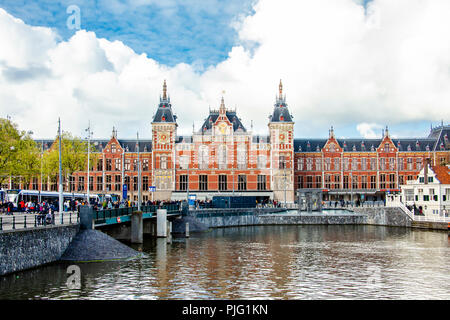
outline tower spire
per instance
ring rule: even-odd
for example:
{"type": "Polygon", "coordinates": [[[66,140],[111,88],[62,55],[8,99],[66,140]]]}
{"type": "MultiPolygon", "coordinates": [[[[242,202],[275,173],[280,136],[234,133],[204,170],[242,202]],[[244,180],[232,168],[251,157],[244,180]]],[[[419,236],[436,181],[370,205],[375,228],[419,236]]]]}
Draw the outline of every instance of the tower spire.
{"type": "Polygon", "coordinates": [[[167,89],[166,80],[164,80],[163,89],[163,100],[166,100],[167,98],[167,89]]]}
{"type": "Polygon", "coordinates": [[[219,111],[221,114],[225,114],[226,112],[226,108],[224,102],[224,96],[223,96],[225,93],[225,91],[222,91],[221,103],[220,106],[219,111]]]}
{"type": "Polygon", "coordinates": [[[283,88],[282,81],[280,78],[279,91],[279,99],[282,100],[282,94],[283,88]]]}

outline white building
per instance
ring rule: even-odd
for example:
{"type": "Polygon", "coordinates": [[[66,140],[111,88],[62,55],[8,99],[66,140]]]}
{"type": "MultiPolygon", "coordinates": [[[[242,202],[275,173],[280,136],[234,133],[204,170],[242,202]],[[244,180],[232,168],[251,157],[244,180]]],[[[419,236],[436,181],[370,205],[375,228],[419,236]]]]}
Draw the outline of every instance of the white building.
{"type": "Polygon", "coordinates": [[[425,217],[435,218],[440,217],[448,217],[450,209],[450,182],[449,165],[443,166],[434,166],[426,165],[420,172],[417,179],[408,181],[406,185],[401,185],[401,194],[391,195],[387,197],[387,206],[395,206],[396,203],[400,202],[405,205],[410,209],[415,205],[416,209],[416,213],[420,212],[425,215],[425,217]]]}

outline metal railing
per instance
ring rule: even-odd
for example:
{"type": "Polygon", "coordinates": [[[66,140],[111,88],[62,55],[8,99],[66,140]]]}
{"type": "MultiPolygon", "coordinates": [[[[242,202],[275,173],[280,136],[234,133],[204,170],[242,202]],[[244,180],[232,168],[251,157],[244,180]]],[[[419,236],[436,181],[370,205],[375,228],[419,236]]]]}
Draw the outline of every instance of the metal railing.
{"type": "MultiPolygon", "coordinates": [[[[94,224],[100,224],[105,223],[107,219],[117,218],[123,216],[129,216],[134,212],[138,211],[138,207],[126,207],[122,208],[118,208],[94,211],[94,224]]],[[[145,206],[141,206],[141,211],[144,213],[156,213],[158,209],[166,209],[168,213],[174,213],[180,211],[180,204],[170,204],[161,206],[155,205],[145,206]]]]}
{"type": "Polygon", "coordinates": [[[414,213],[409,210],[403,203],[399,202],[397,203],[396,203],[400,209],[404,212],[414,221],[415,219],[414,213]]]}
{"type": "Polygon", "coordinates": [[[0,216],[0,231],[4,231],[24,229],[29,229],[46,226],[63,225],[69,225],[79,223],[79,212],[63,212],[62,217],[57,213],[54,214],[51,219],[47,219],[46,215],[32,214],[24,214],[4,215],[0,216]]]}
{"type": "Polygon", "coordinates": [[[414,218],[414,221],[423,222],[439,222],[450,223],[450,217],[432,216],[417,216],[417,214],[414,218]]]}
{"type": "Polygon", "coordinates": [[[359,203],[359,205],[354,201],[347,201],[343,204],[339,201],[324,201],[322,208],[327,209],[333,209],[337,208],[342,209],[348,208],[363,207],[384,207],[385,205],[383,201],[367,201],[359,203]]]}

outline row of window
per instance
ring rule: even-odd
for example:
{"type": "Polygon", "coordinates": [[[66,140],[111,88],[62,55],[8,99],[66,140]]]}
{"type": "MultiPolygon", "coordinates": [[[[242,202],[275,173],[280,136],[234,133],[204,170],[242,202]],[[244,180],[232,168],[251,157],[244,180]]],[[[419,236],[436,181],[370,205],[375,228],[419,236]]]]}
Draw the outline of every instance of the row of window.
{"type": "MultiPolygon", "coordinates": [[[[365,171],[369,170],[373,171],[377,170],[377,158],[343,158],[343,163],[341,168],[341,158],[323,158],[323,167],[325,171],[339,171],[342,169],[346,171],[352,170],[356,171],[360,170],[365,171]]],[[[398,168],[399,171],[408,170],[421,170],[423,166],[423,158],[416,158],[415,167],[414,164],[414,158],[399,158],[396,168],[396,158],[379,158],[379,170],[395,170],[398,168]],[[406,159],[406,165],[404,164],[406,159]]],[[[300,171],[306,170],[307,171],[322,171],[322,158],[297,158],[297,170],[300,171]]]]}
{"type": "MultiPolygon", "coordinates": [[[[198,168],[202,170],[208,169],[212,164],[208,155],[204,153],[201,153],[198,159],[198,168]]],[[[268,168],[268,161],[266,155],[257,155],[257,169],[264,169],[268,168]]],[[[190,164],[190,155],[181,155],[180,158],[180,169],[188,169],[193,167],[190,164]]],[[[248,169],[247,157],[245,153],[241,157],[238,153],[237,162],[237,169],[248,169]]],[[[217,164],[219,169],[223,170],[228,168],[228,164],[226,154],[219,154],[217,164]]],[[[290,167],[288,158],[285,156],[280,156],[277,162],[278,165],[277,168],[282,169],[288,168],[290,167]]]]}
{"type": "MultiPolygon", "coordinates": [[[[115,159],[105,159],[105,171],[121,171],[122,169],[122,160],[121,158],[117,158],[115,159]]],[[[125,159],[124,168],[125,171],[138,171],[138,160],[136,159],[125,159]]],[[[149,159],[143,159],[141,163],[142,165],[142,171],[148,171],[149,169],[149,159]]],[[[97,164],[97,171],[103,171],[103,161],[98,161],[97,164]]]]}
{"type": "MultiPolygon", "coordinates": [[[[218,191],[229,191],[228,184],[228,175],[219,175],[218,186],[218,191]]],[[[237,191],[247,191],[247,176],[243,175],[238,175],[237,182],[237,191]]],[[[199,191],[206,191],[210,190],[208,184],[208,175],[199,175],[199,191]]],[[[257,182],[257,190],[262,191],[267,190],[266,183],[266,175],[258,175],[257,182]]],[[[187,191],[189,187],[188,176],[186,175],[180,175],[180,191],[187,191]]]]}
{"type": "MultiPolygon", "coordinates": [[[[377,189],[377,178],[375,175],[369,176],[352,176],[351,178],[347,175],[343,177],[342,184],[341,181],[341,174],[331,175],[328,174],[324,176],[324,188],[329,189],[377,189]]],[[[322,178],[321,174],[316,176],[297,176],[297,188],[322,188],[322,178]]],[[[380,174],[379,189],[392,189],[397,188],[396,178],[396,174],[380,174]]],[[[405,184],[405,177],[409,180],[415,180],[414,176],[399,176],[399,185],[405,184]]]]}

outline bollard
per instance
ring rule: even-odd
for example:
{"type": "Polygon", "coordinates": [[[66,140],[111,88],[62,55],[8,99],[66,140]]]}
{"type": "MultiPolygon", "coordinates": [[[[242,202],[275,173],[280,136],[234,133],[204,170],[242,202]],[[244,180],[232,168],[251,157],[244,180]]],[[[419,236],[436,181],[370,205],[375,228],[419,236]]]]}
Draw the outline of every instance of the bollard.
{"type": "Polygon", "coordinates": [[[34,227],[37,227],[37,217],[38,216],[34,215],[34,227]]]}
{"type": "Polygon", "coordinates": [[[80,212],[78,214],[80,221],[80,229],[83,230],[89,230],[94,229],[93,216],[93,211],[92,207],[85,206],[81,206],[80,208],[80,212]]]}
{"type": "Polygon", "coordinates": [[[12,228],[14,231],[15,227],[15,216],[13,216],[13,224],[12,228]]]}
{"type": "Polygon", "coordinates": [[[27,228],[26,219],[28,217],[24,216],[24,228],[26,229],[27,228]]]}
{"type": "Polygon", "coordinates": [[[157,237],[167,237],[167,210],[165,209],[158,209],[157,212],[157,237]]]}
{"type": "Polygon", "coordinates": [[[187,238],[189,238],[190,234],[189,236],[189,223],[188,222],[186,223],[185,236],[187,238]]]}
{"type": "Polygon", "coordinates": [[[133,211],[131,215],[131,243],[143,244],[143,215],[142,211],[133,211]]]}
{"type": "Polygon", "coordinates": [[[0,217],[0,230],[3,230],[3,224],[2,217],[0,217]]]}
{"type": "Polygon", "coordinates": [[[171,243],[172,239],[171,232],[172,223],[170,220],[167,225],[167,243],[171,243]]]}

